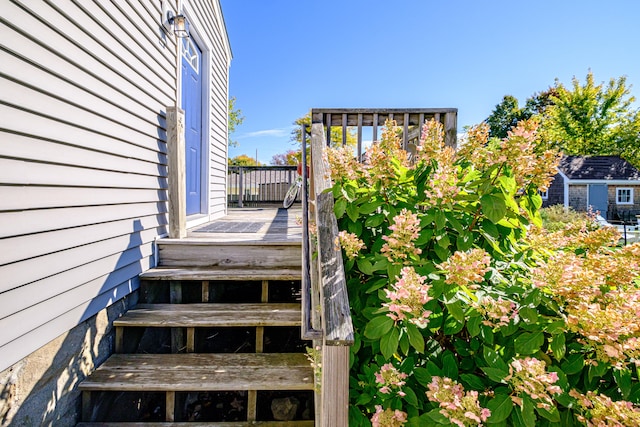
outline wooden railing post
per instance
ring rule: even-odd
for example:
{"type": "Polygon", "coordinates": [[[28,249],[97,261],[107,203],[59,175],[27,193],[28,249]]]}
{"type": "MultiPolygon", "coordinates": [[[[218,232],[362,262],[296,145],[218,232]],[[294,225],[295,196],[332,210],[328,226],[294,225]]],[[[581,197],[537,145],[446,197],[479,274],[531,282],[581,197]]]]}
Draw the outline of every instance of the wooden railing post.
{"type": "Polygon", "coordinates": [[[238,201],[238,208],[243,208],[244,178],[244,170],[241,166],[238,170],[238,201]]]}
{"type": "Polygon", "coordinates": [[[186,237],[186,174],[185,170],[186,166],[185,153],[185,127],[184,110],[174,106],[167,108],[166,120],[167,126],[167,150],[168,172],[168,194],[169,216],[169,238],[181,238],[186,237]]]}

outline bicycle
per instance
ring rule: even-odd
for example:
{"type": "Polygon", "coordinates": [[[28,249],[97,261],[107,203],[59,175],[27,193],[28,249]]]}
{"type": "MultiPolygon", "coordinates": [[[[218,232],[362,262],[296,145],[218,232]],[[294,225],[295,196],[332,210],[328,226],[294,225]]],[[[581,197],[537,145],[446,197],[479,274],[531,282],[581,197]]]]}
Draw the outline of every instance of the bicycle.
{"type": "Polygon", "coordinates": [[[298,196],[299,192],[302,187],[303,176],[302,178],[302,165],[298,163],[297,172],[297,177],[290,187],[287,191],[284,198],[283,203],[283,207],[288,210],[293,204],[298,196]]]}

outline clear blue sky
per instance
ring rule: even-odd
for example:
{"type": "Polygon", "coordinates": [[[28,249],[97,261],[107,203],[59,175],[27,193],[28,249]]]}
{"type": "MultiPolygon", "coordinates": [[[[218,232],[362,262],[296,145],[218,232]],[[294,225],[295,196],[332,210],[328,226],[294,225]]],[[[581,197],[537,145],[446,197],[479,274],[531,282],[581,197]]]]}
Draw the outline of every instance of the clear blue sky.
{"type": "Polygon", "coordinates": [[[369,108],[458,107],[458,130],[485,119],[506,93],[515,96],[523,106],[526,98],[553,85],[555,78],[568,85],[574,75],[583,81],[590,68],[597,83],[625,75],[633,95],[640,97],[640,0],[504,0],[498,1],[454,0],[221,0],[233,55],[230,72],[230,95],[235,97],[246,119],[233,136],[241,145],[229,150],[230,157],[245,153],[267,164],[273,155],[295,147],[289,140],[293,121],[313,108],[369,108]]]}

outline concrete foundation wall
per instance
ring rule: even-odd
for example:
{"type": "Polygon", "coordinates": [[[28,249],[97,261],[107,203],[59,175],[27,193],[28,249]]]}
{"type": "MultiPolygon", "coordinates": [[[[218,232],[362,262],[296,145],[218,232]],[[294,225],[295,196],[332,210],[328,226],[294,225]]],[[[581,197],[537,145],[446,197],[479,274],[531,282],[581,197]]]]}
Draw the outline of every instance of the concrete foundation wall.
{"type": "Polygon", "coordinates": [[[111,323],[137,301],[137,291],[104,309],[66,333],[58,337],[0,373],[0,426],[22,427],[43,426],[51,426],[60,427],[73,426],[80,420],[81,406],[80,393],[77,389],[78,384],[91,372],[113,353],[114,343],[114,332],[111,323]]]}

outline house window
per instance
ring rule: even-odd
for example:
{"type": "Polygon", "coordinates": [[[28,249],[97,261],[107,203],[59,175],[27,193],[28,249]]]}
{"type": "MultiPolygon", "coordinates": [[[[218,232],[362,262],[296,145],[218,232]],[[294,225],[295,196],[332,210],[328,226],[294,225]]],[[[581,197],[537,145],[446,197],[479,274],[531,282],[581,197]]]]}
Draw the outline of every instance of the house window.
{"type": "Polygon", "coordinates": [[[543,201],[544,200],[548,200],[548,190],[542,191],[543,190],[539,190],[539,193],[543,201]]]}
{"type": "Polygon", "coordinates": [[[198,50],[194,45],[194,43],[190,37],[182,38],[183,44],[183,48],[182,50],[183,56],[189,64],[195,71],[197,73],[199,72],[198,65],[199,65],[198,50]]]}
{"type": "Polygon", "coordinates": [[[616,203],[619,204],[633,204],[633,188],[617,188],[616,191],[616,203]]]}

